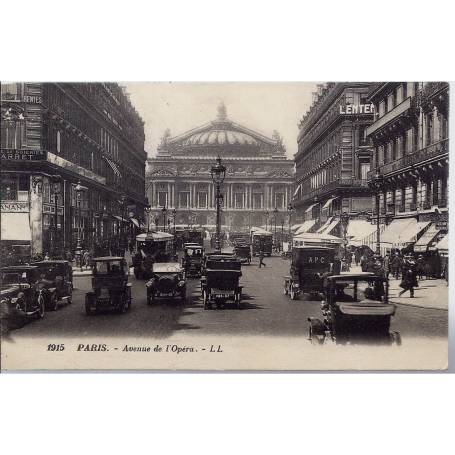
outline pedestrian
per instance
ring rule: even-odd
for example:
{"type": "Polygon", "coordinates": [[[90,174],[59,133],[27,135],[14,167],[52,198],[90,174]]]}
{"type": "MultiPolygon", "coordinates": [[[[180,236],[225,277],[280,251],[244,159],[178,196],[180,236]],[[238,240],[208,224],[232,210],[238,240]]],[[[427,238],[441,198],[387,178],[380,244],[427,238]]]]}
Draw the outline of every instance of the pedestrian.
{"type": "Polygon", "coordinates": [[[422,254],[420,254],[417,259],[416,264],[416,268],[418,279],[422,281],[423,277],[425,270],[425,260],[422,254]]]}
{"type": "Polygon", "coordinates": [[[367,257],[363,254],[360,259],[360,264],[362,272],[365,272],[367,269],[367,257]]]}
{"type": "Polygon", "coordinates": [[[392,274],[395,279],[399,279],[400,273],[403,267],[403,261],[401,257],[399,252],[397,251],[391,260],[391,270],[392,274]]]}
{"type": "Polygon", "coordinates": [[[87,269],[89,267],[90,261],[90,254],[88,250],[85,250],[83,253],[83,258],[82,262],[83,266],[87,269]]]}
{"type": "Polygon", "coordinates": [[[384,274],[386,279],[389,279],[390,271],[390,257],[389,253],[386,253],[384,257],[383,264],[384,274]]]}
{"type": "Polygon", "coordinates": [[[262,249],[261,249],[259,253],[259,267],[260,269],[262,265],[263,266],[265,267],[266,265],[263,261],[264,257],[264,253],[262,249]]]}
{"type": "Polygon", "coordinates": [[[65,254],[65,258],[68,262],[72,263],[73,259],[73,257],[69,248],[68,247],[65,254]]]}
{"type": "Polygon", "coordinates": [[[399,294],[399,297],[407,291],[410,290],[410,298],[414,298],[414,288],[418,286],[417,277],[414,260],[413,262],[409,256],[404,262],[402,273],[402,280],[400,286],[402,289],[399,294]]]}
{"type": "Polygon", "coordinates": [[[44,256],[44,260],[46,260],[46,261],[50,259],[48,252],[46,252],[44,256]]]}
{"type": "Polygon", "coordinates": [[[361,260],[362,254],[361,250],[360,248],[356,248],[354,255],[356,266],[359,266],[361,260]]]}

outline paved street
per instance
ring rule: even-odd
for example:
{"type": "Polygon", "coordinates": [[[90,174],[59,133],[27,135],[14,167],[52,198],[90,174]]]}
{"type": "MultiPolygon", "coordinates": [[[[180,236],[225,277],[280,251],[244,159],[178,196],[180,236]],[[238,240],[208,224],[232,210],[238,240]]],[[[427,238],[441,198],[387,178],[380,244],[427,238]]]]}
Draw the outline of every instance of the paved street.
{"type": "MultiPolygon", "coordinates": [[[[25,326],[13,332],[13,337],[32,336],[141,336],[155,338],[162,338],[177,334],[184,336],[188,334],[197,335],[217,334],[224,335],[307,336],[307,316],[320,316],[320,302],[309,300],[308,296],[300,296],[300,300],[292,301],[283,294],[282,277],[288,273],[289,262],[277,257],[265,258],[267,267],[259,269],[257,259],[249,266],[243,266],[242,283],[244,287],[243,310],[239,311],[233,308],[218,310],[204,310],[199,289],[199,280],[189,280],[187,292],[187,304],[183,307],[176,301],[161,301],[154,307],[147,306],[144,281],[138,281],[133,276],[129,277],[133,285],[133,303],[129,312],[123,315],[113,314],[101,314],[89,317],[85,315],[84,302],[84,293],[90,288],[91,276],[75,277],[75,287],[73,303],[54,312],[47,312],[43,320],[30,322],[25,326]]],[[[447,310],[412,306],[407,304],[417,302],[422,298],[411,299],[404,297],[400,301],[407,300],[406,304],[398,304],[396,314],[392,321],[392,330],[400,332],[403,339],[419,336],[428,337],[447,337],[447,310]]],[[[438,280],[421,282],[420,288],[416,292],[416,298],[421,293],[433,293],[439,289],[438,293],[442,298],[446,289],[442,281],[438,280]]],[[[396,286],[391,286],[391,301],[399,301],[393,297],[397,294],[396,286]]]]}

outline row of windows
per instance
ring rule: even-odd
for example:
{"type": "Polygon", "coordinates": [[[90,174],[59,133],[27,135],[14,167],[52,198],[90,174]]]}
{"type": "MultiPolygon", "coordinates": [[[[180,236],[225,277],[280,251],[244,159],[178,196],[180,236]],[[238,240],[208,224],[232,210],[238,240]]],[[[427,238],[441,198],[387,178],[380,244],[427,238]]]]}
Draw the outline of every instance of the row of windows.
{"type": "MultiPolygon", "coordinates": [[[[245,193],[233,193],[233,208],[239,209],[243,209],[248,207],[247,199],[245,193]]],[[[196,192],[196,203],[195,207],[205,209],[209,208],[208,192],[196,192]]],[[[183,191],[178,193],[178,208],[190,208],[190,192],[183,191]]],[[[264,195],[261,193],[252,193],[252,209],[262,209],[264,206],[264,195]]],[[[158,191],[157,195],[158,197],[158,206],[165,207],[169,205],[168,193],[164,191],[158,191]]],[[[283,193],[276,193],[274,199],[275,204],[273,206],[284,210],[285,196],[283,193]]],[[[223,200],[223,206],[228,207],[226,200],[223,200]]]]}
{"type": "Polygon", "coordinates": [[[379,119],[404,101],[408,96],[414,96],[418,92],[419,88],[419,83],[415,82],[410,82],[398,85],[387,97],[381,101],[376,106],[376,114],[379,119]]]}

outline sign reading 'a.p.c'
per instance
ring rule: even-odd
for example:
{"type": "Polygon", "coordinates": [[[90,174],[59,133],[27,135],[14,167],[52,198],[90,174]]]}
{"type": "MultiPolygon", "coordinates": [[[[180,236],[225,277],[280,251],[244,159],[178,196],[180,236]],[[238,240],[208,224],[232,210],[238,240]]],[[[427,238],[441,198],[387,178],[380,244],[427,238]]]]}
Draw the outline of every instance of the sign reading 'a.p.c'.
{"type": "Polygon", "coordinates": [[[356,105],[352,104],[342,105],[339,106],[339,112],[341,115],[352,114],[373,114],[374,112],[374,104],[370,103],[372,104],[360,104],[356,105]]]}
{"type": "Polygon", "coordinates": [[[0,152],[1,160],[10,161],[45,161],[47,158],[47,153],[45,150],[29,149],[1,149],[0,152]]]}

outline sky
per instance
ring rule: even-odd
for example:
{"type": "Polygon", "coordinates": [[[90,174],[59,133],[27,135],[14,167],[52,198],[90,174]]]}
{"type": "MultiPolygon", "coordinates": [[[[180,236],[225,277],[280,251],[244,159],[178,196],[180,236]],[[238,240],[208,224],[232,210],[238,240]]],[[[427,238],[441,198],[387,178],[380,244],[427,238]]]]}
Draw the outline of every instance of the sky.
{"type": "Polygon", "coordinates": [[[172,137],[216,119],[217,109],[221,102],[225,103],[228,119],[270,137],[275,129],[281,134],[289,159],[297,152],[298,123],[311,105],[312,92],[316,90],[316,83],[163,83],[124,83],[133,103],[145,123],[145,149],[149,156],[154,156],[165,130],[169,128],[172,137]]]}

